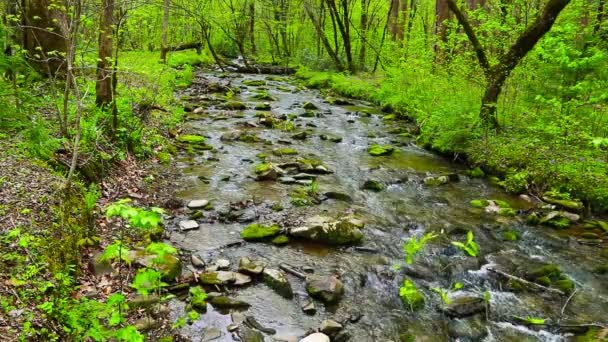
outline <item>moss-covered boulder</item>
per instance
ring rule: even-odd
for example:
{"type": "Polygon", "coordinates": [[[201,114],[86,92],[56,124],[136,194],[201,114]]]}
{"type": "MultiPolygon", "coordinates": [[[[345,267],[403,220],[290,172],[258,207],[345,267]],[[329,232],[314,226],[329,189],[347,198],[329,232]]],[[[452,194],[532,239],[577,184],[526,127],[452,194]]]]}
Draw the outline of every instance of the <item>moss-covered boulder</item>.
{"type": "Polygon", "coordinates": [[[394,147],[393,147],[389,145],[385,145],[373,144],[373,145],[369,147],[368,152],[370,155],[375,156],[383,156],[392,154],[394,151],[394,147]]]}
{"type": "Polygon", "coordinates": [[[273,150],[273,154],[278,156],[289,155],[297,155],[298,153],[298,151],[293,148],[285,147],[281,148],[278,148],[273,150]]]}
{"type": "Polygon", "coordinates": [[[476,167],[467,171],[466,172],[467,175],[472,178],[481,178],[485,177],[485,173],[480,167],[476,167]]]}
{"type": "Polygon", "coordinates": [[[303,104],[303,108],[307,110],[318,110],[318,106],[311,102],[306,102],[303,104]]]}
{"type": "Polygon", "coordinates": [[[259,241],[267,239],[275,236],[279,234],[281,230],[279,226],[275,224],[268,226],[256,223],[254,223],[249,225],[242,230],[240,234],[243,239],[247,241],[259,241]]]}
{"type": "Polygon", "coordinates": [[[214,296],[210,298],[210,304],[217,308],[228,309],[248,309],[251,305],[246,302],[241,300],[235,299],[225,296],[214,296]]]}
{"type": "Polygon", "coordinates": [[[245,110],[247,109],[247,105],[241,102],[237,101],[229,101],[224,104],[224,108],[230,110],[245,110]]]}
{"type": "Polygon", "coordinates": [[[339,219],[334,219],[323,216],[315,216],[306,220],[304,225],[300,227],[295,227],[290,229],[289,234],[296,237],[316,241],[333,245],[343,245],[360,243],[364,236],[360,229],[362,226],[362,222],[351,217],[347,217],[339,219]]]}
{"type": "Polygon", "coordinates": [[[152,254],[142,250],[129,251],[129,258],[136,264],[157,270],[161,275],[161,280],[168,282],[173,281],[182,274],[182,264],[179,258],[169,253],[166,253],[160,256],[155,254],[152,254]]]}
{"type": "Polygon", "coordinates": [[[283,297],[289,299],[293,297],[293,291],[291,285],[283,272],[277,269],[265,268],[263,272],[263,279],[266,284],[276,292],[283,297]]]}
{"type": "Polygon", "coordinates": [[[225,285],[236,282],[236,273],[229,271],[216,271],[214,272],[205,272],[198,275],[199,283],[207,285],[225,285]]]}
{"type": "Polygon", "coordinates": [[[550,287],[558,289],[567,294],[571,293],[574,289],[575,286],[573,281],[565,274],[561,272],[559,266],[552,264],[545,264],[531,269],[525,273],[525,277],[526,279],[547,287],[550,287]]]}
{"type": "Polygon", "coordinates": [[[259,103],[255,105],[254,109],[260,111],[270,111],[271,109],[271,105],[269,103],[265,102],[266,103],[259,103]]]}
{"type": "Polygon", "coordinates": [[[362,189],[377,192],[384,190],[384,185],[379,181],[371,179],[367,179],[362,186],[362,189]]]}
{"type": "Polygon", "coordinates": [[[487,200],[483,199],[475,199],[477,200],[472,200],[470,201],[470,205],[475,208],[479,208],[482,209],[488,206],[491,203],[487,200]]]}
{"type": "Polygon", "coordinates": [[[583,203],[581,201],[574,199],[566,199],[551,197],[551,195],[550,194],[546,194],[541,198],[545,201],[549,203],[554,204],[564,209],[578,211],[582,210],[584,207],[583,203]]]}
{"type": "Polygon", "coordinates": [[[182,143],[193,144],[205,144],[206,140],[206,138],[205,137],[200,135],[187,134],[185,135],[181,135],[177,137],[177,141],[182,143]]]}

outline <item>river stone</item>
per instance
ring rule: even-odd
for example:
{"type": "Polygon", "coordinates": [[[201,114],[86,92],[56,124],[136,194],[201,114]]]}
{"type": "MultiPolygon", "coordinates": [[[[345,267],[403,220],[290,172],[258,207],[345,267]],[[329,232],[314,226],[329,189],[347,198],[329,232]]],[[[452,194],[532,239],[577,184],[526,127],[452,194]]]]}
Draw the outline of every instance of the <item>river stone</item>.
{"type": "Polygon", "coordinates": [[[326,335],[322,333],[314,333],[312,334],[307,336],[299,341],[300,342],[330,342],[330,338],[326,335]]]}
{"type": "Polygon", "coordinates": [[[305,221],[305,225],[300,227],[295,227],[290,230],[290,234],[294,236],[320,242],[336,245],[354,244],[360,242],[363,238],[363,234],[359,229],[360,227],[356,224],[360,221],[353,220],[352,218],[344,218],[336,220],[328,217],[320,216],[314,216],[305,221]]]}
{"type": "Polygon", "coordinates": [[[291,136],[292,139],[297,140],[305,140],[308,136],[308,135],[306,131],[301,131],[303,132],[296,133],[291,136]]]}
{"type": "Polygon", "coordinates": [[[211,303],[214,307],[221,308],[247,308],[251,306],[250,304],[244,301],[239,300],[230,298],[231,297],[223,296],[215,296],[211,298],[210,297],[209,303],[211,303]]]}
{"type": "Polygon", "coordinates": [[[353,200],[351,196],[345,193],[336,191],[329,191],[324,193],[324,196],[330,199],[332,199],[345,202],[352,202],[353,200]]]}
{"type": "Polygon", "coordinates": [[[313,180],[317,178],[317,176],[313,174],[302,173],[298,173],[298,174],[292,176],[294,179],[299,180],[313,180]]]}
{"type": "Polygon", "coordinates": [[[484,325],[484,323],[479,315],[473,317],[464,319],[454,319],[449,322],[448,327],[448,332],[451,337],[470,340],[475,341],[479,341],[486,337],[488,333],[487,329],[484,325]]]}
{"type": "Polygon", "coordinates": [[[204,268],[206,265],[204,261],[197,256],[193,254],[192,254],[190,259],[193,266],[197,268],[204,268]]]}
{"type": "Polygon", "coordinates": [[[280,183],[285,184],[294,184],[298,181],[294,178],[290,177],[279,177],[278,180],[280,183]]]}
{"type": "Polygon", "coordinates": [[[200,283],[208,285],[225,285],[236,281],[236,273],[229,271],[218,271],[214,272],[206,272],[199,275],[198,278],[200,283]]]}
{"type": "Polygon", "coordinates": [[[180,231],[187,231],[197,229],[199,228],[199,224],[196,221],[192,220],[185,220],[179,222],[179,227],[180,231]]]}
{"type": "Polygon", "coordinates": [[[230,261],[227,259],[219,259],[214,263],[217,265],[218,269],[222,270],[229,269],[230,267],[230,261]]]}
{"type": "Polygon", "coordinates": [[[242,342],[264,342],[264,337],[262,333],[256,330],[243,325],[239,326],[239,330],[238,334],[242,342]]]}
{"type": "Polygon", "coordinates": [[[334,320],[330,319],[328,319],[323,321],[322,322],[319,328],[319,331],[327,335],[331,336],[337,334],[340,330],[344,329],[343,328],[342,324],[339,323],[334,320]]]}
{"type": "Polygon", "coordinates": [[[334,275],[329,276],[311,275],[306,278],[306,291],[314,298],[316,298],[326,303],[335,303],[339,301],[344,293],[343,283],[334,275]]]}
{"type": "Polygon", "coordinates": [[[252,281],[250,276],[240,273],[235,273],[235,281],[234,285],[240,286],[248,284],[252,281]]]}
{"type": "Polygon", "coordinates": [[[477,313],[485,311],[486,307],[486,304],[483,298],[472,295],[460,295],[455,298],[451,298],[451,302],[447,306],[441,309],[449,316],[452,317],[457,317],[459,318],[473,315],[477,313]]]}
{"type": "Polygon", "coordinates": [[[244,257],[239,260],[239,269],[238,267],[239,272],[241,272],[254,275],[258,275],[262,273],[266,265],[264,262],[257,260],[251,260],[246,257],[244,257]]]}
{"type": "Polygon", "coordinates": [[[205,328],[203,336],[201,340],[203,342],[207,342],[215,340],[221,337],[222,333],[218,328],[214,327],[208,327],[206,328],[205,328]]]}
{"type": "Polygon", "coordinates": [[[275,269],[265,268],[263,272],[263,278],[265,283],[274,290],[280,295],[288,299],[293,298],[293,292],[290,284],[285,275],[282,271],[275,269]]]}
{"type": "Polygon", "coordinates": [[[310,296],[306,295],[301,295],[300,298],[300,306],[303,312],[310,315],[314,315],[316,312],[316,308],[314,302],[310,296]]]}
{"type": "Polygon", "coordinates": [[[380,182],[375,180],[369,179],[365,181],[362,187],[362,189],[367,190],[378,192],[383,190],[384,189],[384,185],[380,182]]]}
{"type": "Polygon", "coordinates": [[[197,200],[193,200],[188,203],[187,206],[190,209],[200,209],[206,207],[209,203],[209,201],[205,199],[201,199],[197,200]]]}
{"type": "Polygon", "coordinates": [[[430,186],[437,186],[447,184],[451,181],[450,180],[449,176],[439,176],[435,177],[425,177],[423,181],[425,185],[430,186]]]}

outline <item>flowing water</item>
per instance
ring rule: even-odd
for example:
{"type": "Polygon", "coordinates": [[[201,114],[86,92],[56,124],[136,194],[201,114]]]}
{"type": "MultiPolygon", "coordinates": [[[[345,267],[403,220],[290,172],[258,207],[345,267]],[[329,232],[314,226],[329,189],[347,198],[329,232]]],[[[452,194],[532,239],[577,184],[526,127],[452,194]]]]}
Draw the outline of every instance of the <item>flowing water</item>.
{"type": "MultiPolygon", "coordinates": [[[[508,196],[485,180],[468,178],[461,167],[416,146],[412,140],[388,132],[399,126],[407,127],[406,123],[385,120],[379,110],[368,103],[357,101],[348,106],[329,105],[319,91],[299,88],[293,78],[235,74],[221,75],[200,73],[197,81],[227,83],[242,90],[231,99],[241,101],[251,108],[262,102],[253,96],[261,90],[268,92],[275,100],[269,101],[274,115],[297,114],[295,132],[310,130],[307,140],[291,140],[292,133],[278,128],[250,127],[257,121],[256,110],[226,111],[221,109],[222,101],[206,101],[223,96],[203,93],[196,85],[184,92],[194,105],[206,105],[205,113],[191,116],[184,129],[186,133],[204,135],[216,151],[180,152],[178,159],[178,176],[175,180],[176,196],[184,200],[209,199],[215,209],[206,213],[199,230],[171,233],[171,242],[209,262],[221,258],[229,259],[234,267],[243,256],[260,259],[275,267],[284,262],[299,270],[312,269],[318,274],[340,274],[346,292],[339,304],[327,307],[318,302],[316,315],[305,315],[296,299],[286,300],[260,281],[241,289],[230,289],[231,295],[252,304],[247,312],[263,325],[277,330],[277,335],[264,335],[267,341],[296,341],[327,318],[343,320],[351,316],[363,315],[358,322],[345,325],[352,341],[400,341],[400,334],[411,334],[424,341],[562,341],[571,335],[554,326],[530,327],[516,323],[512,317],[538,317],[571,324],[606,323],[608,311],[608,276],[592,273],[593,268],[607,263],[606,254],[600,257],[601,247],[580,244],[560,231],[526,224],[519,218],[505,218],[472,210],[468,201],[481,198],[504,199],[517,209],[526,209],[531,205],[517,197],[508,196]],[[255,216],[255,222],[293,225],[313,215],[336,216],[351,212],[365,221],[363,251],[350,247],[331,247],[295,241],[282,247],[267,243],[249,243],[228,247],[232,243],[242,241],[239,233],[247,223],[219,222],[216,215],[233,203],[252,203],[244,209],[245,215],[255,216]],[[294,207],[288,194],[298,186],[273,181],[257,182],[253,171],[261,153],[267,154],[267,160],[278,163],[293,160],[294,156],[275,157],[271,152],[278,147],[292,147],[303,157],[319,159],[334,173],[317,177],[321,193],[331,191],[349,194],[353,202],[330,200],[308,207],[294,207]],[[514,275],[528,267],[545,263],[556,264],[576,285],[576,293],[570,298],[540,291],[510,291],[488,268],[493,267],[514,275]],[[438,309],[443,305],[441,298],[432,288],[448,289],[451,296],[468,293],[486,297],[490,309],[488,313],[460,319],[448,317],[438,309]],[[413,268],[419,277],[411,277],[426,297],[425,308],[412,312],[399,299],[399,287],[413,268]],[[413,266],[405,267],[402,245],[411,236],[419,237],[429,230],[443,233],[417,255],[413,266]],[[473,231],[482,253],[476,258],[469,257],[449,243],[454,240],[463,241],[468,230],[473,231]],[[239,129],[254,133],[265,142],[220,141],[222,134],[239,129]],[[425,176],[458,173],[460,181],[434,187],[423,185],[425,176]],[[366,150],[373,143],[394,145],[397,149],[391,156],[371,157],[366,150]],[[360,188],[367,179],[377,180],[386,185],[384,191],[374,192],[360,188]],[[300,116],[307,101],[320,108],[314,118],[300,116]],[[502,234],[506,229],[519,232],[519,241],[503,241],[502,234]],[[338,143],[320,139],[319,134],[330,134],[344,138],[338,143]],[[243,85],[244,80],[263,80],[267,83],[261,87],[243,85]],[[458,281],[465,286],[459,290],[451,290],[458,281]],[[271,210],[279,202],[284,211],[271,210]]],[[[210,327],[218,328],[222,335],[215,341],[233,341],[233,336],[225,328],[232,323],[230,314],[209,308],[199,321],[182,329],[182,334],[197,340],[205,340],[210,327]]],[[[305,293],[303,280],[287,274],[295,293],[305,293]]],[[[184,315],[184,302],[174,302],[172,315],[174,319],[184,315]]]]}

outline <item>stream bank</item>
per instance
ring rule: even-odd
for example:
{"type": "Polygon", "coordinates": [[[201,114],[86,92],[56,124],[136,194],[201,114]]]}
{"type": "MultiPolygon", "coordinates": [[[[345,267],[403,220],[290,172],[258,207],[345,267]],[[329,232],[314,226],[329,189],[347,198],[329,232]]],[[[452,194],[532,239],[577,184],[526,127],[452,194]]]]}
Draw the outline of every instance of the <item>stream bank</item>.
{"type": "MultiPolygon", "coordinates": [[[[574,334],[587,334],[590,324],[605,326],[608,301],[605,272],[600,272],[607,261],[605,234],[597,227],[564,230],[530,225],[519,214],[529,212],[535,206],[522,198],[510,196],[483,179],[474,178],[470,172],[414,145],[415,127],[382,114],[379,109],[364,101],[323,97],[319,91],[302,88],[293,78],[255,75],[199,73],[192,87],[183,93],[189,118],[178,138],[180,149],[174,183],[175,196],[183,203],[167,223],[171,242],[185,251],[190,264],[185,272],[195,274],[212,298],[205,314],[193,324],[182,327],[180,333],[194,340],[233,341],[237,336],[244,341],[297,341],[314,330],[323,329],[336,341],[399,341],[414,337],[421,340],[558,341],[574,334]],[[403,242],[429,232],[440,235],[419,252],[411,265],[404,264],[403,242]],[[423,295],[424,305],[414,312],[399,299],[399,292],[405,278],[411,280],[423,295]],[[465,241],[470,230],[481,252],[474,258],[455,247],[451,241],[465,241]],[[320,226],[323,233],[347,226],[348,238],[327,234],[304,234],[302,228],[320,226]],[[329,290],[321,296],[309,284],[315,279],[329,290]],[[244,271],[243,261],[250,260],[261,272],[244,271]],[[238,308],[226,309],[227,298],[240,301],[238,308]],[[470,201],[492,198],[475,209],[470,201]],[[526,317],[547,319],[541,324],[531,324],[526,317]],[[498,214],[505,201],[511,210],[498,214]],[[445,292],[447,300],[436,292],[445,292]]],[[[189,299],[172,301],[171,320],[183,317],[189,299]]],[[[549,221],[564,216],[561,211],[552,209],[540,218],[549,221]]]]}

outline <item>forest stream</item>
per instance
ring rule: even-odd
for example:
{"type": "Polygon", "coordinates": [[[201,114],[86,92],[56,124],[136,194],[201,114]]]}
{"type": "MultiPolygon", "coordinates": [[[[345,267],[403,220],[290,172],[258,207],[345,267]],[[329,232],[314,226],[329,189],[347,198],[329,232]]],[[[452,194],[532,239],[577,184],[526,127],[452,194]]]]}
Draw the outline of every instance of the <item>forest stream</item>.
{"type": "MultiPolygon", "coordinates": [[[[186,211],[168,220],[171,243],[195,257],[199,265],[188,265],[183,272],[237,271],[244,257],[286,277],[294,296],[285,295],[255,273],[235,280],[243,285],[214,285],[217,291],[251,305],[243,310],[222,308],[212,303],[198,321],[179,330],[194,341],[260,341],[297,341],[322,325],[335,341],[409,341],[406,336],[415,336],[419,341],[559,341],[584,333],[590,326],[605,324],[608,316],[608,288],[605,275],[593,271],[607,262],[595,246],[551,227],[528,225],[522,216],[502,216],[471,207],[471,199],[502,199],[518,212],[529,210],[534,204],[519,197],[509,195],[486,179],[469,177],[466,168],[416,146],[411,134],[415,126],[404,121],[391,120],[380,109],[365,101],[327,97],[318,90],[300,88],[296,79],[287,76],[199,73],[192,86],[179,94],[190,107],[183,134],[202,135],[213,150],[182,145],[177,160],[178,175],[174,180],[176,197],[185,201],[204,200],[205,210],[186,211]],[[249,224],[278,225],[284,232],[310,223],[317,216],[316,220],[353,220],[364,236],[362,242],[337,246],[315,239],[290,236],[287,242],[245,242],[239,233],[249,224]],[[325,304],[308,296],[304,276],[342,282],[345,293],[336,302],[325,304]],[[426,299],[422,308],[411,310],[398,296],[405,278],[411,280],[426,299]],[[419,251],[409,266],[404,259],[403,243],[412,237],[420,238],[430,230],[439,235],[419,251]],[[473,258],[450,242],[465,241],[470,230],[481,252],[473,258]],[[263,162],[277,166],[278,174],[256,179],[255,168],[263,162]],[[395,146],[389,155],[373,156],[367,150],[374,144],[395,146]],[[194,214],[199,228],[179,230],[179,224],[194,214]],[[434,185],[430,177],[442,177],[442,181],[434,185]]],[[[171,320],[184,316],[186,302],[175,298],[171,303],[171,320]]]]}

